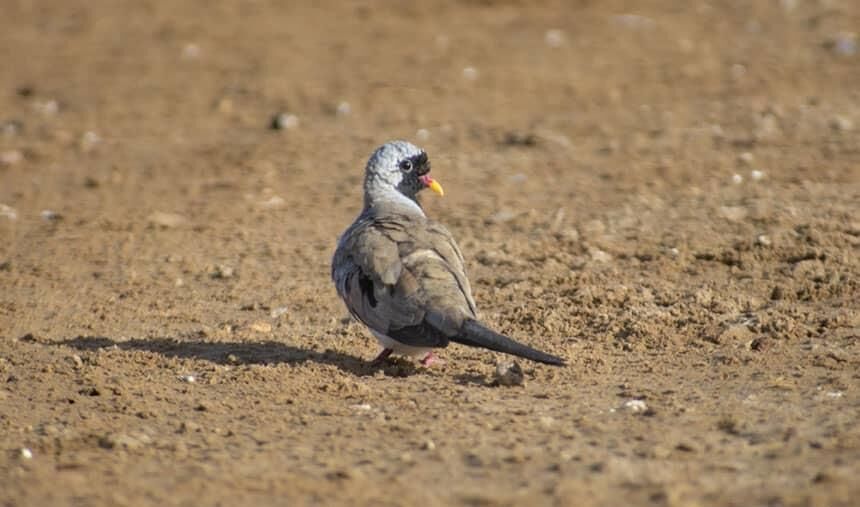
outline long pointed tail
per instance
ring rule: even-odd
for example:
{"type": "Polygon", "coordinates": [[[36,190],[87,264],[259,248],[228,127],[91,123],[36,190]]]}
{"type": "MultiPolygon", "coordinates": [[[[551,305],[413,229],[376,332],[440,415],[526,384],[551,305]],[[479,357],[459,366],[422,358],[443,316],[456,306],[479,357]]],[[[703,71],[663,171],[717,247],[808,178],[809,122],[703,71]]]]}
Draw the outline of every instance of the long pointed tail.
{"type": "Polygon", "coordinates": [[[463,325],[458,335],[451,338],[451,341],[469,346],[484,348],[517,356],[534,361],[557,366],[565,365],[565,361],[561,358],[538,350],[517,342],[484,326],[473,319],[469,319],[463,325]]]}

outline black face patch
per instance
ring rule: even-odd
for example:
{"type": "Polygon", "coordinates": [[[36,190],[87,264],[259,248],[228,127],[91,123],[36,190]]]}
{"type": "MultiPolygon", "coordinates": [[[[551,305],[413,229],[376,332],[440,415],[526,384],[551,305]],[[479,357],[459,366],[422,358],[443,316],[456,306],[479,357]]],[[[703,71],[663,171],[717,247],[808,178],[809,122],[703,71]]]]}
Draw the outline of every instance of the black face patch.
{"type": "Polygon", "coordinates": [[[425,187],[419,180],[420,176],[426,175],[430,170],[430,163],[426,152],[422,152],[402,160],[398,164],[402,176],[401,181],[397,188],[401,193],[416,201],[416,194],[425,187]]]}

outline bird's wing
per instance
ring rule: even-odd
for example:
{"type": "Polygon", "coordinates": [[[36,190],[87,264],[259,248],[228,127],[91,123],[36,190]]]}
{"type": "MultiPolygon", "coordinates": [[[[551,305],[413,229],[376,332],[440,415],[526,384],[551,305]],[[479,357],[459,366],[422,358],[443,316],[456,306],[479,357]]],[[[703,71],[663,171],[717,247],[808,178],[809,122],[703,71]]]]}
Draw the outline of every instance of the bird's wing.
{"type": "Polygon", "coordinates": [[[475,318],[475,307],[464,271],[462,255],[448,231],[441,226],[424,218],[405,215],[360,218],[341,238],[333,263],[333,277],[339,293],[353,315],[371,328],[409,346],[439,347],[447,345],[450,337],[456,335],[466,318],[475,318]]]}

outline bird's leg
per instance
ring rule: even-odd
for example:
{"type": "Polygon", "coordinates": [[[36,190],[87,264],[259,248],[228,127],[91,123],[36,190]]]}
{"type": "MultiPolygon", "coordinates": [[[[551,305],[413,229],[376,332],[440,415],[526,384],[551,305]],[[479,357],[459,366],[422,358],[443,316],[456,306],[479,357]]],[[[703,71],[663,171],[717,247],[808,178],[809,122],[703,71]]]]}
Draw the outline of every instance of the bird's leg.
{"type": "Polygon", "coordinates": [[[424,358],[419,361],[423,366],[428,368],[432,366],[433,364],[437,364],[441,365],[445,364],[445,361],[436,356],[431,350],[424,358]]]}
{"type": "Polygon", "coordinates": [[[388,348],[384,348],[378,355],[375,359],[370,362],[371,366],[379,366],[393,353],[393,349],[388,348]]]}

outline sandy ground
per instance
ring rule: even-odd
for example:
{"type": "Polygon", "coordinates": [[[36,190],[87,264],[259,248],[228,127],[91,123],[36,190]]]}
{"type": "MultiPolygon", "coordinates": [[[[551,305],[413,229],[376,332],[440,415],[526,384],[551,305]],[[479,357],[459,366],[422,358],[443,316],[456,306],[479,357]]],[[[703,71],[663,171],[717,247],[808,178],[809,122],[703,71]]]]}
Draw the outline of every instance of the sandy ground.
{"type": "Polygon", "coordinates": [[[860,57],[860,4],[847,0],[677,2],[672,0],[537,2],[491,0],[429,3],[245,2],[4,1],[0,34],[0,504],[5,505],[658,505],[857,506],[860,489],[860,57]],[[402,358],[375,369],[366,362],[378,352],[375,340],[349,317],[328,279],[335,239],[360,210],[362,166],[375,146],[394,137],[425,146],[448,195],[423,198],[428,213],[447,224],[462,245],[482,317],[499,330],[569,359],[565,369],[523,363],[524,385],[493,386],[498,354],[454,345],[440,353],[447,363],[427,370],[402,358]],[[269,128],[279,112],[283,129],[269,128]]]}

